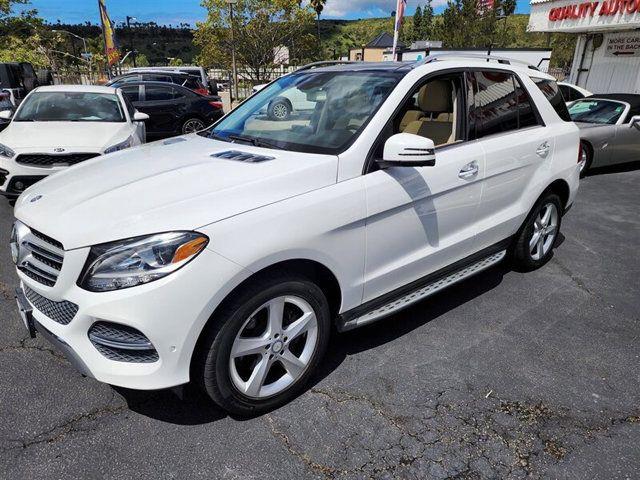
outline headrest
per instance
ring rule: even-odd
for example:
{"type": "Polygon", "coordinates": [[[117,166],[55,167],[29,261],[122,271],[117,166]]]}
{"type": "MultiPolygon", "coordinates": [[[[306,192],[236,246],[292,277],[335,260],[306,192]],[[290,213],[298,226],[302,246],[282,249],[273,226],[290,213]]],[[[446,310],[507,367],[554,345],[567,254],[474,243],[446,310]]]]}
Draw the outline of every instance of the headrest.
{"type": "Polygon", "coordinates": [[[433,80],[422,87],[419,92],[418,99],[419,108],[423,111],[428,112],[447,112],[451,111],[450,107],[452,99],[451,88],[451,82],[444,80],[433,80]]]}

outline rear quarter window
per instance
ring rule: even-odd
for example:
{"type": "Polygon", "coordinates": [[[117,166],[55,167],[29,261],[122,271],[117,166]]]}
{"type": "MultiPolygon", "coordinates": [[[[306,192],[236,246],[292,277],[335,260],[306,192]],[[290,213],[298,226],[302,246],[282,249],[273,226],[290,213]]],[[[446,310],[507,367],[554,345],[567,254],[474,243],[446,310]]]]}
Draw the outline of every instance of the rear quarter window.
{"type": "Polygon", "coordinates": [[[532,79],[545,96],[561,119],[565,121],[572,121],[570,116],[563,96],[556,82],[552,80],[538,78],[532,77],[532,79]]]}

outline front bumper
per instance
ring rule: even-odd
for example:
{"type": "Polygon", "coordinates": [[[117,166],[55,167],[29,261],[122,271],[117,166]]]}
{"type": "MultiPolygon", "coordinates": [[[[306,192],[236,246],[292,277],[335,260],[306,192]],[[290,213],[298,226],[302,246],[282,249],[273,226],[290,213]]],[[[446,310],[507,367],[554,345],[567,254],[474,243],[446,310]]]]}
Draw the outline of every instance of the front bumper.
{"type": "Polygon", "coordinates": [[[191,358],[200,333],[216,307],[235,285],[248,276],[247,272],[237,265],[207,249],[185,267],[162,279],[142,286],[110,292],[98,293],[85,291],[76,285],[76,281],[88,254],[89,248],[65,251],[64,263],[56,284],[52,287],[44,286],[17,270],[23,289],[29,289],[52,302],[71,302],[77,306],[77,312],[67,325],[60,323],[44,313],[47,309],[30,299],[35,329],[60,350],[81,373],[106,383],[132,389],[148,390],[168,388],[189,382],[191,358]],[[157,359],[152,362],[141,363],[111,359],[101,353],[89,337],[90,328],[99,323],[107,322],[127,326],[142,332],[149,340],[157,352],[157,359]]]}

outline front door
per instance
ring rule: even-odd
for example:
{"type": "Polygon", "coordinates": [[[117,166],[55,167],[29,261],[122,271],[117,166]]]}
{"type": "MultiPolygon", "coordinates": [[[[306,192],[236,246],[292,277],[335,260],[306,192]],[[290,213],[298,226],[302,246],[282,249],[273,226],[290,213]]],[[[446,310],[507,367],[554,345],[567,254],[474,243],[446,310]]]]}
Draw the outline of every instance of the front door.
{"type": "MultiPolygon", "coordinates": [[[[370,172],[364,176],[367,201],[365,288],[363,301],[368,301],[421,278],[473,253],[476,230],[475,220],[481,194],[481,182],[485,160],[483,150],[477,141],[466,142],[468,120],[466,115],[465,80],[462,72],[429,78],[417,85],[414,93],[387,127],[388,136],[401,131],[431,138],[436,145],[436,165],[432,167],[394,167],[370,172]]],[[[374,155],[382,156],[382,148],[376,148],[374,155]]]]}

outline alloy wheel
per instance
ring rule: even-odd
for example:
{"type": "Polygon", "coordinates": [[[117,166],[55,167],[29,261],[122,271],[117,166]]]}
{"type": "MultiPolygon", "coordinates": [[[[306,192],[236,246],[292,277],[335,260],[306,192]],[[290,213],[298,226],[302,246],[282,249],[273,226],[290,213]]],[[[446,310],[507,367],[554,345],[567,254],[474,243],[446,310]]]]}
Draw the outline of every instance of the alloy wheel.
{"type": "Polygon", "coordinates": [[[273,106],[272,110],[274,117],[281,120],[287,118],[288,114],[288,107],[283,103],[278,103],[273,106]]]}
{"type": "Polygon", "coordinates": [[[582,174],[585,170],[588,158],[588,154],[584,145],[581,151],[579,165],[579,172],[582,174]]]}
{"type": "Polygon", "coordinates": [[[195,133],[196,132],[203,130],[205,127],[204,123],[200,120],[196,119],[189,119],[183,126],[183,134],[195,133]]]}
{"type": "Polygon", "coordinates": [[[556,205],[552,203],[546,203],[541,209],[534,221],[533,228],[533,232],[529,244],[530,253],[533,260],[537,261],[543,258],[550,250],[554,244],[557,236],[559,215],[556,205]]]}
{"type": "Polygon", "coordinates": [[[300,379],[305,372],[317,348],[318,340],[318,322],[315,312],[308,302],[298,296],[288,295],[274,298],[263,304],[244,322],[232,345],[229,362],[229,371],[233,384],[238,391],[249,398],[263,399],[283,392],[300,379]]]}

